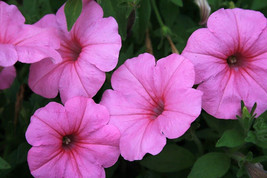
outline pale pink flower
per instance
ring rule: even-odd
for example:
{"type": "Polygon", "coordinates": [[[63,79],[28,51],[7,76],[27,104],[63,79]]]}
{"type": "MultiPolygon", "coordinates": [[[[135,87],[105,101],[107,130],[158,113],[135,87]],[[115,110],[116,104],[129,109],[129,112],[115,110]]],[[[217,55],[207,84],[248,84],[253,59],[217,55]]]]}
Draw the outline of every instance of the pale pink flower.
{"type": "Polygon", "coordinates": [[[64,102],[69,98],[76,96],[80,96],[93,97],[101,87],[105,80],[105,72],[110,71],[115,68],[118,60],[119,52],[121,45],[121,39],[118,33],[118,26],[116,21],[113,17],[103,18],[103,10],[95,1],[85,0],[83,3],[83,7],[81,15],[75,23],[70,32],[67,31],[66,21],[64,13],[64,5],[60,8],[56,15],[50,14],[42,18],[36,25],[41,27],[52,26],[57,28],[61,38],[61,47],[59,51],[63,59],[62,63],[58,64],[54,64],[48,60],[44,60],[30,66],[29,85],[34,92],[44,97],[51,98],[56,97],[59,90],[62,101],[64,102]]]}
{"type": "Polygon", "coordinates": [[[12,85],[11,84],[14,77],[14,68],[9,66],[12,66],[18,61],[25,63],[31,63],[39,61],[45,58],[51,57],[54,62],[59,62],[62,60],[61,57],[55,49],[58,49],[60,46],[60,42],[55,29],[51,28],[41,28],[31,25],[24,24],[25,20],[23,16],[17,8],[17,7],[13,5],[9,5],[2,1],[0,1],[0,63],[0,67],[8,67],[10,68],[4,70],[13,70],[10,77],[6,71],[5,76],[8,78],[0,78],[1,81],[5,80],[4,81],[9,84],[4,86],[12,85]]]}
{"type": "Polygon", "coordinates": [[[16,76],[16,70],[14,66],[9,66],[11,67],[6,67],[4,68],[0,67],[0,90],[6,89],[10,87],[12,84],[16,76]]]}
{"type": "Polygon", "coordinates": [[[182,54],[184,56],[192,61],[195,67],[196,73],[196,84],[200,84],[197,89],[203,91],[203,101],[202,106],[208,113],[218,118],[227,119],[235,119],[237,115],[241,115],[241,99],[250,110],[255,102],[259,104],[255,112],[259,115],[267,109],[267,33],[266,18],[259,12],[249,10],[237,9],[221,9],[215,12],[209,17],[206,28],[199,29],[192,34],[182,54]]]}
{"type": "Polygon", "coordinates": [[[134,58],[128,60],[114,72],[111,80],[112,86],[114,90],[108,90],[104,92],[101,104],[105,105],[109,110],[111,115],[110,123],[118,127],[121,132],[120,147],[121,153],[124,158],[128,160],[141,160],[146,153],[156,155],[161,151],[166,143],[166,137],[171,139],[179,137],[187,131],[191,123],[199,116],[201,109],[201,100],[202,92],[192,88],[195,77],[193,66],[191,62],[178,54],[173,54],[156,62],[152,55],[146,53],[134,58]]]}
{"type": "Polygon", "coordinates": [[[26,132],[26,140],[33,146],[28,153],[28,162],[31,173],[34,177],[54,178],[61,177],[69,177],[73,178],[80,177],[105,177],[104,168],[112,166],[117,160],[119,156],[119,140],[120,134],[118,129],[111,125],[106,125],[109,121],[109,114],[107,109],[103,105],[95,104],[92,99],[80,97],[75,97],[66,102],[65,107],[60,104],[53,102],[50,103],[44,107],[37,110],[31,118],[31,122],[26,132]]]}

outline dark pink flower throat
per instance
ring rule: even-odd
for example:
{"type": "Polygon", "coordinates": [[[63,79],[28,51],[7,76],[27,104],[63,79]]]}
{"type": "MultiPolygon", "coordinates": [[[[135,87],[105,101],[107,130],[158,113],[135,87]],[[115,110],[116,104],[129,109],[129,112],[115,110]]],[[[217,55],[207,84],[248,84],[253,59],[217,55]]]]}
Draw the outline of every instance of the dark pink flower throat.
{"type": "Polygon", "coordinates": [[[230,56],[227,58],[227,62],[230,67],[238,67],[243,66],[246,60],[246,58],[239,53],[235,53],[237,54],[234,54],[230,56]]]}
{"type": "Polygon", "coordinates": [[[62,146],[64,149],[68,149],[73,145],[75,140],[74,141],[74,136],[72,135],[66,135],[62,137],[62,146]]]}
{"type": "Polygon", "coordinates": [[[71,39],[73,40],[67,41],[63,41],[61,44],[60,52],[61,54],[64,59],[70,61],[74,61],[78,60],[79,57],[81,52],[82,52],[82,47],[79,41],[75,38],[71,39]]]}
{"type": "Polygon", "coordinates": [[[156,118],[163,113],[164,109],[164,102],[161,100],[159,100],[155,105],[153,109],[153,114],[155,117],[156,118]]]}

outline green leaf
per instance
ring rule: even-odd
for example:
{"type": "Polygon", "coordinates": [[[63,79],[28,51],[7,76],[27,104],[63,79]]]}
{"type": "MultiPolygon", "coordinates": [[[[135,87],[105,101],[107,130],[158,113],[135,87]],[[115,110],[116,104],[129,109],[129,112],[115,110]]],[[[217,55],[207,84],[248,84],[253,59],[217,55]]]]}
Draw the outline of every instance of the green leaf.
{"type": "Polygon", "coordinates": [[[221,177],[225,174],[226,174],[229,169],[230,165],[230,159],[226,154],[217,152],[212,152],[207,154],[206,154],[199,158],[195,163],[188,177],[189,178],[216,178],[221,177]]]}
{"type": "Polygon", "coordinates": [[[266,7],[267,7],[267,0],[254,0],[251,7],[253,10],[257,10],[262,9],[266,7]]]}
{"type": "Polygon", "coordinates": [[[230,120],[218,119],[210,115],[205,112],[202,112],[202,116],[208,125],[209,127],[213,129],[219,133],[219,135],[221,135],[226,131],[224,130],[233,129],[240,129],[240,125],[238,121],[236,120],[230,120]]]}
{"type": "Polygon", "coordinates": [[[12,167],[8,164],[10,163],[7,163],[1,156],[0,158],[0,170],[4,169],[8,169],[12,167]]]}
{"type": "Polygon", "coordinates": [[[139,163],[145,167],[158,172],[173,172],[182,170],[188,168],[192,166],[195,160],[194,156],[191,152],[186,149],[181,147],[174,144],[169,144],[167,145],[166,145],[161,153],[155,156],[150,156],[146,157],[139,163]]]}
{"type": "Polygon", "coordinates": [[[235,147],[242,146],[240,145],[244,144],[244,135],[236,129],[232,129],[230,130],[226,130],[216,144],[216,147],[223,147],[223,146],[232,148],[235,147]]]}
{"type": "Polygon", "coordinates": [[[180,7],[184,6],[183,5],[183,4],[182,0],[170,0],[171,2],[180,7]]]}
{"type": "Polygon", "coordinates": [[[68,31],[70,31],[72,27],[80,15],[82,11],[82,0],[68,0],[65,5],[64,10],[66,18],[68,31]]]}
{"type": "Polygon", "coordinates": [[[150,0],[142,0],[139,5],[139,6],[136,11],[136,19],[132,29],[135,37],[136,37],[136,42],[139,43],[144,43],[145,32],[149,24],[150,17],[151,15],[151,11],[150,0]]]}

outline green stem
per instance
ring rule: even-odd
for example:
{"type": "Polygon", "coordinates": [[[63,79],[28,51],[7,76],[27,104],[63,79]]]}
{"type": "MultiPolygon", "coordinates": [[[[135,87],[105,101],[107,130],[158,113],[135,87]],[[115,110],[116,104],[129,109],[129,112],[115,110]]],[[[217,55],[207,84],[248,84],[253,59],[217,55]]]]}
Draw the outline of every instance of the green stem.
{"type": "Polygon", "coordinates": [[[151,0],[151,3],[155,13],[158,21],[161,27],[162,28],[166,27],[165,26],[163,22],[163,20],[162,20],[157,7],[155,1],[156,0],[151,0]]]}
{"type": "Polygon", "coordinates": [[[199,151],[200,155],[203,155],[204,154],[204,150],[201,142],[197,136],[196,135],[194,130],[190,128],[189,131],[190,129],[190,133],[194,142],[196,145],[199,151]]]}

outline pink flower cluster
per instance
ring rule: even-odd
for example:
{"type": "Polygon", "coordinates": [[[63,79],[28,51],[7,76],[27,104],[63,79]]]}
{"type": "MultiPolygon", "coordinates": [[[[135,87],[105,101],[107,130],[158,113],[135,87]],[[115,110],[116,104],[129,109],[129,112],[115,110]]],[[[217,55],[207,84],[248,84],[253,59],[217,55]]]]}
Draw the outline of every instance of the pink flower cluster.
{"type": "Polygon", "coordinates": [[[189,39],[182,55],[174,54],[168,56],[157,61],[151,54],[142,54],[135,58],[129,59],[114,72],[111,79],[112,89],[105,91],[100,104],[96,104],[91,98],[96,94],[105,81],[105,73],[114,69],[117,64],[121,42],[117,23],[113,17],[103,18],[103,9],[94,0],[83,0],[83,8],[81,14],[70,31],[67,31],[66,19],[64,13],[64,5],[54,14],[46,15],[34,25],[26,25],[24,17],[15,6],[0,2],[0,90],[10,87],[16,75],[14,65],[17,61],[25,63],[33,63],[30,68],[29,79],[29,86],[36,93],[44,97],[53,98],[60,94],[63,105],[53,102],[37,110],[31,118],[31,122],[26,132],[26,140],[33,146],[28,153],[28,162],[31,173],[36,177],[105,177],[104,168],[112,166],[117,160],[120,154],[126,159],[131,161],[142,159],[147,152],[155,156],[162,150],[166,143],[166,138],[172,139],[180,137],[189,129],[191,124],[199,115],[202,108],[213,116],[224,119],[234,119],[236,114],[240,114],[240,103],[242,99],[250,109],[256,101],[258,105],[256,112],[260,114],[267,109],[267,44],[267,20],[261,13],[255,11],[238,9],[220,9],[210,16],[207,23],[207,28],[202,28],[194,32],[189,39]],[[198,85],[196,90],[192,88],[194,84],[198,85]]]}

